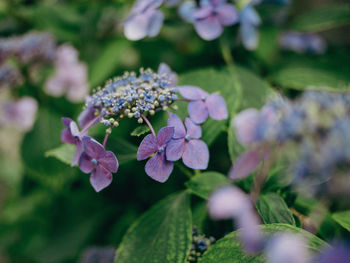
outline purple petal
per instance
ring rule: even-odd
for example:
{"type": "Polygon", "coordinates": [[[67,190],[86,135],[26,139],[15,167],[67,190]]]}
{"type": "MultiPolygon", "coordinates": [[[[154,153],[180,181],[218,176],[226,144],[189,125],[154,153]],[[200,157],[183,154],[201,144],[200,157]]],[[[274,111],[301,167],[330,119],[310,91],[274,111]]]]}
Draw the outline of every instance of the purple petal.
{"type": "Polygon", "coordinates": [[[182,159],[184,164],[189,167],[193,169],[206,169],[208,165],[209,157],[209,151],[207,146],[203,141],[194,139],[189,141],[190,142],[186,142],[182,159]]]}
{"type": "Polygon", "coordinates": [[[216,120],[222,120],[227,118],[228,116],[228,114],[225,100],[219,95],[217,94],[212,94],[206,99],[205,103],[208,109],[209,115],[212,118],[216,120]]]}
{"type": "Polygon", "coordinates": [[[62,122],[68,129],[70,124],[73,120],[71,118],[64,117],[62,118],[61,119],[62,122]]]}
{"type": "Polygon", "coordinates": [[[180,138],[184,138],[186,134],[186,131],[182,121],[179,117],[179,116],[173,113],[170,113],[170,116],[168,120],[168,126],[170,127],[174,127],[174,133],[173,138],[176,139],[180,138]]]}
{"type": "Polygon", "coordinates": [[[212,6],[206,6],[204,7],[203,7],[199,9],[198,9],[193,13],[193,17],[197,19],[203,19],[207,17],[212,14],[214,9],[213,8],[212,6]]]}
{"type": "Polygon", "coordinates": [[[185,140],[182,138],[178,139],[171,139],[167,145],[166,148],[166,159],[169,161],[175,161],[179,160],[182,156],[184,151],[185,140]]]}
{"type": "Polygon", "coordinates": [[[253,50],[257,48],[258,44],[259,37],[257,28],[253,25],[245,23],[246,24],[241,24],[240,31],[242,42],[244,47],[248,50],[253,50]]]}
{"type": "Polygon", "coordinates": [[[200,125],[195,124],[190,118],[186,118],[185,120],[185,124],[187,132],[187,134],[190,138],[195,139],[199,139],[202,135],[202,131],[200,125]]]}
{"type": "Polygon", "coordinates": [[[112,181],[112,176],[111,172],[107,170],[107,169],[100,165],[98,165],[91,175],[90,178],[90,182],[92,186],[96,192],[100,192],[103,189],[110,185],[112,181]]]}
{"type": "Polygon", "coordinates": [[[178,12],[179,16],[187,22],[190,23],[194,23],[195,19],[193,16],[194,13],[197,9],[196,2],[194,1],[184,1],[180,6],[178,9],[178,12]]]}
{"type": "Polygon", "coordinates": [[[234,24],[237,23],[238,19],[238,13],[235,7],[231,4],[225,4],[221,6],[216,10],[217,16],[218,18],[220,23],[225,26],[229,26],[234,24]]]}
{"type": "Polygon", "coordinates": [[[145,170],[148,176],[149,176],[153,179],[159,182],[166,182],[169,177],[173,169],[173,163],[169,161],[165,160],[165,156],[164,152],[162,153],[157,153],[146,163],[145,170]]]}
{"type": "Polygon", "coordinates": [[[199,36],[205,40],[212,40],[217,38],[222,34],[223,30],[223,29],[217,17],[215,16],[210,16],[206,18],[201,20],[196,20],[195,24],[194,24],[196,32],[197,32],[199,36]]]}
{"type": "Polygon", "coordinates": [[[163,74],[167,75],[169,79],[171,84],[170,85],[175,87],[177,85],[178,81],[178,77],[176,73],[172,72],[170,67],[166,64],[164,63],[160,63],[157,73],[160,75],[164,75],[163,74]]]}
{"type": "Polygon", "coordinates": [[[64,144],[65,143],[75,144],[75,139],[71,133],[68,128],[66,129],[64,129],[61,133],[61,140],[64,144]]]}
{"type": "Polygon", "coordinates": [[[87,173],[85,174],[91,173],[94,168],[94,164],[91,162],[91,158],[84,152],[83,154],[82,152],[79,162],[79,167],[82,172],[87,173]]]}
{"type": "Polygon", "coordinates": [[[137,155],[137,159],[138,161],[143,160],[147,158],[152,154],[158,150],[157,140],[153,134],[148,134],[142,141],[138,149],[137,155]]]}
{"type": "Polygon", "coordinates": [[[73,121],[71,121],[69,127],[70,131],[72,135],[72,136],[77,137],[81,136],[80,135],[80,134],[77,124],[73,121]]]}
{"type": "Polygon", "coordinates": [[[109,151],[106,151],[105,155],[102,158],[98,159],[99,164],[101,165],[108,170],[113,173],[116,173],[118,169],[119,164],[117,159],[113,152],[109,151]]]}
{"type": "Polygon", "coordinates": [[[83,144],[81,140],[77,139],[75,141],[76,148],[76,152],[74,156],[72,166],[74,166],[78,163],[80,158],[82,154],[83,148],[83,144]]]}
{"type": "Polygon", "coordinates": [[[158,146],[165,146],[173,136],[174,134],[174,128],[172,127],[165,127],[161,129],[160,129],[157,135],[157,138],[158,146]]]}
{"type": "Polygon", "coordinates": [[[194,123],[199,124],[203,123],[208,117],[208,110],[204,102],[202,101],[193,101],[188,104],[188,112],[191,119],[194,123]]]}
{"type": "MultiPolygon", "coordinates": [[[[78,116],[78,122],[82,130],[83,129],[86,127],[87,123],[88,124],[94,119],[96,118],[95,114],[95,107],[94,109],[91,105],[90,107],[85,108],[82,113],[78,116]]],[[[97,118],[96,121],[94,124],[96,124],[98,122],[97,118]]]]}
{"type": "Polygon", "coordinates": [[[148,30],[149,20],[152,14],[152,13],[148,12],[145,14],[138,14],[133,17],[125,22],[124,27],[124,31],[125,37],[129,39],[130,40],[139,40],[147,36],[148,32],[148,30]]]}
{"type": "Polygon", "coordinates": [[[88,155],[93,159],[98,159],[104,156],[105,154],[105,150],[103,146],[95,140],[90,137],[86,136],[82,138],[84,139],[83,140],[84,148],[87,155],[88,155]]]}
{"type": "Polygon", "coordinates": [[[244,153],[240,156],[238,158],[235,162],[231,169],[229,173],[229,177],[233,180],[239,180],[248,176],[256,169],[259,164],[261,159],[259,151],[258,151],[254,149],[253,150],[249,150],[244,153]]]}
{"type": "Polygon", "coordinates": [[[244,110],[235,116],[233,120],[233,124],[235,128],[236,136],[239,142],[243,145],[248,145],[256,141],[257,139],[256,132],[258,121],[259,121],[260,113],[258,110],[251,108],[244,110]]]}
{"type": "Polygon", "coordinates": [[[149,20],[148,23],[147,35],[150,37],[154,37],[158,35],[163,24],[164,16],[162,12],[158,10],[156,10],[149,20]]]}
{"type": "Polygon", "coordinates": [[[180,94],[185,98],[191,100],[200,100],[204,97],[208,97],[208,93],[197,87],[193,86],[178,86],[177,88],[180,94]]]}
{"type": "MultiPolygon", "coordinates": [[[[252,253],[256,253],[261,250],[263,246],[263,242],[259,227],[260,222],[258,217],[251,206],[250,204],[250,207],[245,210],[235,218],[235,222],[236,222],[238,228],[241,228],[240,234],[240,238],[242,239],[243,244],[246,251],[252,253]]],[[[285,261],[278,261],[281,262],[287,262],[285,261]]]]}

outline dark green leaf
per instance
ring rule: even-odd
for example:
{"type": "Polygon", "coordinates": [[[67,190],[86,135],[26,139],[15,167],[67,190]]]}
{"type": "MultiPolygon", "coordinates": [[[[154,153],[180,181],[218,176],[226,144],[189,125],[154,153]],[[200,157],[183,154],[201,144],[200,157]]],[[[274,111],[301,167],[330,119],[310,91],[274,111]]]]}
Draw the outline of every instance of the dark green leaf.
{"type": "Polygon", "coordinates": [[[48,157],[54,157],[66,164],[71,165],[73,160],[74,155],[76,150],[75,146],[71,144],[62,144],[62,145],[56,148],[45,152],[45,156],[48,157]]]}
{"type": "Polygon", "coordinates": [[[350,210],[347,211],[339,212],[333,214],[332,217],[335,221],[341,225],[341,226],[349,231],[350,231],[350,210]]]}
{"type": "Polygon", "coordinates": [[[229,179],[224,175],[220,173],[216,172],[204,172],[206,173],[201,173],[195,176],[185,183],[186,187],[192,191],[190,192],[192,192],[202,198],[207,199],[208,199],[212,191],[221,186],[226,185],[230,183],[229,179]]]}
{"type": "Polygon", "coordinates": [[[258,200],[256,204],[257,209],[262,219],[265,224],[278,223],[284,223],[288,224],[295,225],[295,221],[291,212],[283,199],[278,195],[274,193],[266,193],[268,194],[261,195],[258,200]]]}
{"type": "Polygon", "coordinates": [[[166,262],[183,263],[190,249],[192,234],[192,224],[191,213],[189,205],[189,195],[185,192],[173,195],[159,202],[145,213],[130,227],[117,250],[115,261],[117,263],[161,263],[166,262]]]}
{"type": "Polygon", "coordinates": [[[150,130],[148,126],[146,125],[141,125],[143,126],[139,126],[136,128],[131,132],[131,136],[136,136],[138,137],[146,133],[150,132],[150,130]]]}
{"type": "Polygon", "coordinates": [[[292,26],[294,30],[315,32],[318,31],[322,31],[326,30],[347,24],[350,24],[350,5],[343,3],[336,3],[336,4],[325,6],[320,7],[309,12],[307,12],[302,15],[295,20],[292,26]]]}
{"type": "MultiPolygon", "coordinates": [[[[239,231],[235,231],[227,235],[213,244],[203,256],[199,262],[200,263],[211,263],[215,262],[236,263],[260,263],[267,262],[262,254],[254,255],[250,255],[245,253],[239,240],[239,231]]],[[[320,252],[323,248],[328,247],[327,243],[317,237],[306,231],[300,228],[286,224],[268,224],[266,225],[261,225],[261,229],[264,236],[268,237],[273,235],[281,231],[285,232],[289,232],[301,235],[304,238],[309,241],[308,246],[311,252],[320,252]]]]}

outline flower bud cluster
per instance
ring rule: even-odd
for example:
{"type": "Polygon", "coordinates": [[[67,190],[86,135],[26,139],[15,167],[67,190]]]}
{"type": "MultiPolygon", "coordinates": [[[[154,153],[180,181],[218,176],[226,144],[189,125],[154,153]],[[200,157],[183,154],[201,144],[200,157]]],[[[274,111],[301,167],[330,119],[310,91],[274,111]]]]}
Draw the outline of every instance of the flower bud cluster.
{"type": "Polygon", "coordinates": [[[192,230],[192,240],[191,249],[188,257],[187,258],[186,263],[196,263],[200,259],[203,254],[209,247],[209,246],[215,242],[215,238],[211,237],[206,239],[205,235],[199,233],[198,227],[194,226],[192,230]]]}
{"type": "MultiPolygon", "coordinates": [[[[108,80],[103,88],[98,88],[89,101],[87,107],[91,106],[99,110],[102,116],[114,116],[118,119],[121,119],[125,117],[132,118],[137,118],[140,123],[144,122],[141,117],[142,114],[148,114],[152,115],[159,110],[166,110],[177,98],[176,89],[170,85],[170,81],[168,76],[164,74],[160,75],[154,72],[150,69],[140,69],[140,75],[137,77],[136,73],[132,72],[126,72],[123,76],[108,80]]],[[[109,126],[113,124],[108,119],[101,121],[104,125],[109,126]]]]}

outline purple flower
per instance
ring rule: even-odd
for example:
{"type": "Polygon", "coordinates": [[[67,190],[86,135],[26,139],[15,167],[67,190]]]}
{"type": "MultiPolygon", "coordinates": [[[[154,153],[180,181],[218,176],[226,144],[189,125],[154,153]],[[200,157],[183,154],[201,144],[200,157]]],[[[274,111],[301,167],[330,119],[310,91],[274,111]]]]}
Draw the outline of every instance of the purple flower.
{"type": "Polygon", "coordinates": [[[261,24],[261,20],[258,14],[251,4],[247,4],[242,10],[239,15],[240,24],[240,33],[242,42],[244,47],[249,50],[253,50],[257,48],[259,37],[257,27],[261,24]]]}
{"type": "Polygon", "coordinates": [[[260,113],[257,109],[251,108],[244,110],[235,116],[233,120],[233,124],[235,128],[236,136],[237,140],[243,145],[249,145],[253,143],[257,140],[256,135],[257,125],[260,117],[260,113]]]}
{"type": "Polygon", "coordinates": [[[349,244],[343,243],[339,244],[336,244],[331,248],[325,250],[321,255],[321,256],[316,258],[313,262],[316,263],[348,263],[350,258],[350,248],[349,244]]]}
{"type": "Polygon", "coordinates": [[[83,134],[80,133],[77,125],[72,119],[68,118],[62,118],[62,122],[67,127],[61,133],[61,141],[65,143],[74,144],[76,147],[76,152],[74,156],[72,166],[75,166],[78,162],[83,150],[82,137],[84,137],[87,133],[88,132],[84,132],[83,134]]]}
{"type": "Polygon", "coordinates": [[[110,151],[106,151],[102,145],[90,137],[85,136],[82,140],[83,141],[84,149],[85,150],[82,154],[79,161],[79,167],[82,172],[87,173],[91,173],[90,182],[95,191],[98,192],[110,185],[112,181],[112,173],[116,173],[118,169],[118,161],[114,154],[110,151]]]}
{"type": "Polygon", "coordinates": [[[202,134],[200,126],[194,123],[191,119],[187,118],[186,117],[185,122],[186,130],[180,118],[175,114],[171,113],[168,123],[168,127],[174,127],[174,136],[169,142],[166,149],[166,156],[167,160],[172,161],[176,161],[182,158],[184,164],[189,167],[193,169],[206,169],[208,165],[209,157],[209,151],[207,145],[201,140],[199,140],[202,134]]]}
{"type": "Polygon", "coordinates": [[[179,7],[178,12],[179,16],[187,22],[190,23],[194,23],[195,21],[195,19],[193,15],[197,10],[198,9],[195,1],[194,0],[190,0],[188,1],[183,1],[179,7]]]}
{"type": "Polygon", "coordinates": [[[159,67],[158,68],[158,72],[156,72],[160,75],[162,75],[164,74],[168,76],[170,82],[170,86],[173,87],[175,87],[177,85],[178,81],[178,75],[174,72],[171,69],[168,65],[164,63],[160,63],[159,67]]]}
{"type": "Polygon", "coordinates": [[[174,127],[163,127],[158,133],[156,138],[153,134],[147,135],[143,140],[140,145],[138,149],[137,156],[137,160],[144,160],[150,156],[154,153],[153,157],[150,158],[147,162],[145,168],[146,173],[153,179],[159,182],[165,182],[169,177],[173,169],[173,162],[167,160],[165,154],[167,145],[174,134],[174,127]]]}
{"type": "Polygon", "coordinates": [[[220,36],[223,31],[223,26],[229,26],[235,24],[238,20],[238,14],[236,8],[231,4],[226,3],[226,0],[200,0],[200,8],[193,13],[195,19],[194,26],[195,24],[195,29],[199,35],[201,37],[206,40],[211,40],[215,39],[220,36]]]}
{"type": "Polygon", "coordinates": [[[241,190],[237,187],[233,186],[226,186],[215,191],[211,196],[208,203],[209,213],[212,218],[220,220],[223,219],[234,219],[237,225],[241,230],[240,236],[242,240],[247,251],[255,252],[261,248],[261,243],[262,241],[259,228],[259,220],[255,212],[251,201],[248,195],[247,195],[241,190]]]}
{"type": "Polygon", "coordinates": [[[87,106],[80,114],[78,117],[78,122],[81,128],[84,129],[87,125],[91,126],[97,123],[98,123],[98,118],[97,120],[95,114],[96,110],[95,108],[91,106],[87,106]],[[90,124],[95,118],[96,120],[93,124],[90,124]]]}
{"type": "Polygon", "coordinates": [[[159,32],[163,23],[164,16],[162,12],[157,9],[162,5],[163,1],[161,0],[138,0],[134,5],[131,12],[130,16],[126,20],[124,24],[124,33],[127,38],[131,40],[139,40],[147,36],[152,37],[156,36],[159,32]]]}
{"type": "Polygon", "coordinates": [[[220,95],[216,94],[209,94],[201,89],[197,87],[193,86],[181,86],[177,88],[182,96],[190,101],[188,105],[188,112],[191,119],[193,121],[197,124],[203,123],[208,118],[208,114],[212,118],[216,120],[222,120],[227,118],[228,114],[226,104],[224,99],[220,95]]]}
{"type": "Polygon", "coordinates": [[[3,105],[3,114],[1,120],[5,125],[15,125],[18,130],[23,131],[28,131],[32,128],[35,121],[35,118],[38,107],[38,104],[36,100],[30,97],[23,97],[17,101],[9,101],[3,105]]]}

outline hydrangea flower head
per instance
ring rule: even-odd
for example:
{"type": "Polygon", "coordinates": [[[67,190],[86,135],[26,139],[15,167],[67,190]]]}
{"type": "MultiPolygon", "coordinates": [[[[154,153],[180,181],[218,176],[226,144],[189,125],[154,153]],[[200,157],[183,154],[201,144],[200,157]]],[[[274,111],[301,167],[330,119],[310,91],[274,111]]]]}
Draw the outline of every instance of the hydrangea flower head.
{"type": "Polygon", "coordinates": [[[91,172],[90,182],[96,192],[98,192],[110,185],[112,181],[112,173],[116,173],[118,169],[119,164],[117,159],[114,154],[110,151],[106,151],[102,145],[90,137],[85,136],[82,140],[83,141],[84,149],[85,150],[82,154],[79,161],[79,166],[80,170],[87,174],[91,172]]]}
{"type": "Polygon", "coordinates": [[[157,9],[163,4],[163,0],[138,0],[134,5],[131,12],[130,16],[126,20],[124,24],[124,33],[127,38],[131,40],[139,40],[147,36],[152,37],[158,35],[163,23],[164,16],[162,12],[157,9]]]}
{"type": "Polygon", "coordinates": [[[197,87],[193,86],[179,86],[178,88],[179,92],[182,96],[191,101],[188,105],[188,112],[191,120],[197,124],[203,123],[209,116],[216,120],[222,120],[227,118],[228,114],[225,101],[220,95],[216,94],[209,94],[201,89],[197,87]]]}
{"type": "Polygon", "coordinates": [[[195,19],[194,23],[196,31],[199,35],[201,37],[206,40],[212,40],[220,36],[223,31],[223,27],[232,25],[238,22],[238,14],[236,8],[232,4],[228,4],[226,0],[200,0],[200,8],[193,12],[193,16],[195,19]]]}
{"type": "Polygon", "coordinates": [[[174,136],[169,142],[166,149],[166,154],[167,160],[172,161],[176,161],[182,158],[184,164],[189,167],[193,169],[206,169],[208,165],[209,157],[209,151],[207,145],[201,140],[199,140],[202,134],[200,126],[194,123],[191,119],[187,118],[185,120],[185,127],[180,118],[175,114],[170,114],[170,117],[168,121],[168,127],[174,127],[174,136]]]}
{"type": "Polygon", "coordinates": [[[166,151],[167,145],[170,140],[174,134],[174,127],[163,127],[158,133],[156,137],[152,134],[147,135],[143,140],[140,145],[138,149],[137,156],[137,160],[144,160],[154,154],[147,162],[145,168],[146,173],[153,179],[160,182],[165,182],[169,177],[173,169],[173,162],[166,160],[166,151]]]}

